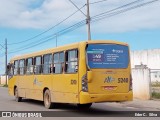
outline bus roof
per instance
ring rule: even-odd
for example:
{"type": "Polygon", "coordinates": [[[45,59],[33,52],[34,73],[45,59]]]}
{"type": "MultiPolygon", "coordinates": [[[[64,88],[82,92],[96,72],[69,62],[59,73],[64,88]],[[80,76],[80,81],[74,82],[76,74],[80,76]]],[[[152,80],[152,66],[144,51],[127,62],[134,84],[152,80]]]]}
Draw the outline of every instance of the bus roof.
{"type": "Polygon", "coordinates": [[[123,42],[116,41],[110,40],[92,40],[88,41],[84,41],[76,43],[66,45],[58,47],[48,49],[36,52],[30,53],[31,54],[26,54],[14,57],[9,61],[12,62],[15,60],[23,59],[32,57],[39,56],[44,54],[48,54],[50,53],[62,51],[68,49],[75,48],[79,46],[79,44],[90,44],[103,43],[107,43],[111,44],[111,43],[115,44],[119,44],[128,46],[128,44],[123,42]]]}

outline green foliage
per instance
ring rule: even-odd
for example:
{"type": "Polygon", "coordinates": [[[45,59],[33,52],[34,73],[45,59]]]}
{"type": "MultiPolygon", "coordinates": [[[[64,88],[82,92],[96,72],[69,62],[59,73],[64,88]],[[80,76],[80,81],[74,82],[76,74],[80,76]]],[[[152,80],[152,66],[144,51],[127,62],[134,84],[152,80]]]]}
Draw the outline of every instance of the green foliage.
{"type": "Polygon", "coordinates": [[[160,99],[160,93],[154,92],[152,92],[152,97],[158,99],[160,99]]]}
{"type": "Polygon", "coordinates": [[[8,85],[3,85],[3,87],[8,87],[8,85]]]}

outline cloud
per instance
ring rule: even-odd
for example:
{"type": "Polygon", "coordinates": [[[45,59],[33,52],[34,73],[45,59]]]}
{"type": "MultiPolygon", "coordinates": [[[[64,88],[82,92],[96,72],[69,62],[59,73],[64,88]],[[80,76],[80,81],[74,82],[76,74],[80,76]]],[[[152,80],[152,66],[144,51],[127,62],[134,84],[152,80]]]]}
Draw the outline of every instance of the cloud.
{"type": "MultiPolygon", "coordinates": [[[[11,0],[13,1],[7,0],[0,0],[1,4],[0,5],[0,26],[2,27],[19,28],[21,29],[26,28],[41,29],[45,29],[56,24],[65,18],[76,10],[76,8],[67,0],[39,0],[39,2],[36,1],[38,0],[11,0]]],[[[103,21],[93,23],[91,27],[93,32],[120,32],[133,31],[143,29],[149,29],[160,28],[160,14],[158,13],[160,10],[160,2],[156,2],[147,6],[130,11],[113,17],[102,20],[103,21]],[[98,31],[96,30],[99,29],[98,31]]],[[[90,5],[91,12],[91,16],[93,16],[100,13],[117,7],[135,0],[109,0],[106,2],[104,2],[96,4],[90,5]]],[[[71,25],[84,19],[85,19],[85,16],[79,12],[78,13],[69,19],[68,21],[61,25],[61,27],[64,27],[68,25],[71,25]]],[[[84,5],[86,1],[82,1],[72,0],[76,5],[80,7],[84,5]]],[[[86,8],[85,8],[81,10],[86,13],[86,8]]],[[[91,2],[94,2],[99,0],[91,0],[91,2]]],[[[151,0],[146,0],[149,1],[151,0]]]]}
{"type": "MultiPolygon", "coordinates": [[[[160,28],[160,15],[158,11],[160,11],[160,2],[158,2],[156,3],[150,4],[146,6],[139,8],[131,10],[109,18],[107,18],[101,21],[93,23],[92,25],[92,29],[94,32],[108,32],[110,33],[121,32],[136,31],[146,29],[153,29],[160,28]],[[96,30],[98,29],[101,31],[94,31],[95,30],[96,30]]],[[[118,6],[120,6],[119,4],[118,6]]],[[[115,6],[114,8],[116,8],[115,6]]]]}
{"type": "MultiPolygon", "coordinates": [[[[8,28],[29,29],[41,29],[42,31],[53,26],[67,17],[77,10],[69,1],[70,0],[0,0],[0,26],[2,29],[6,27],[8,28]]],[[[91,25],[91,29],[93,33],[119,33],[131,31],[137,31],[145,29],[159,29],[160,27],[160,13],[159,15],[160,7],[160,1],[153,3],[146,6],[129,11],[97,22],[92,23],[91,25]]],[[[136,1],[134,0],[108,0],[105,2],[103,2],[95,4],[90,5],[90,12],[91,16],[94,16],[98,14],[118,7],[131,2],[136,1]]],[[[74,24],[80,21],[85,19],[85,17],[82,13],[78,12],[67,21],[57,28],[59,30],[58,31],[66,27],[74,24]]],[[[77,39],[77,37],[76,33],[80,35],[79,36],[83,38],[86,34],[81,35],[81,34],[78,33],[82,32],[86,33],[86,27],[85,27],[78,30],[80,31],[73,34],[72,35],[72,39],[74,40],[73,38],[77,39]]],[[[80,7],[86,4],[86,0],[71,0],[79,7],[80,7]]],[[[82,10],[85,14],[86,12],[86,7],[85,6],[82,10]]],[[[67,39],[67,37],[71,38],[67,33],[64,39],[67,39]]],[[[150,0],[138,0],[142,2],[147,1],[152,1],[150,0]]],[[[95,2],[100,0],[90,0],[90,2],[95,2]]],[[[0,73],[4,68],[5,67],[0,67],[0,73]]],[[[0,65],[4,65],[4,63],[0,62],[0,65]]],[[[1,62],[5,60],[1,58],[1,62]]],[[[65,42],[68,43],[68,41],[65,42]]]]}
{"type": "MultiPolygon", "coordinates": [[[[35,2],[37,0],[27,0],[26,2],[22,2],[22,0],[12,0],[11,2],[8,0],[1,0],[0,9],[0,26],[6,27],[19,28],[35,28],[37,29],[42,28],[42,29],[52,26],[50,25],[54,25],[65,18],[69,15],[75,11],[75,9],[72,4],[67,1],[69,0],[43,0],[40,5],[36,7],[35,5],[34,8],[31,4],[35,2]]],[[[75,21],[75,17],[70,20],[70,23],[75,21]]]]}

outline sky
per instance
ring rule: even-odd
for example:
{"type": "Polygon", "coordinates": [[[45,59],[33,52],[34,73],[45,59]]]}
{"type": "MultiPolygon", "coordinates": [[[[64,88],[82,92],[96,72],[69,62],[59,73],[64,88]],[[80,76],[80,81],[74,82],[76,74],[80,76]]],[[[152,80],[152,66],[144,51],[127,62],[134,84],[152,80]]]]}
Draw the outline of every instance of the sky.
{"type": "MultiPolygon", "coordinates": [[[[73,3],[77,5],[77,7],[82,8],[81,10],[84,14],[79,11],[72,15],[78,9],[68,0],[0,0],[0,74],[4,74],[5,68],[5,57],[4,55],[5,51],[3,47],[6,39],[8,43],[8,62],[12,57],[45,49],[50,48],[56,47],[56,40],[54,36],[60,31],[66,28],[86,19],[86,12],[87,10],[85,5],[87,0],[72,0],[73,3]],[[71,17],[59,25],[53,28],[52,27],[66,18],[71,15],[71,17]],[[35,44],[45,41],[50,35],[50,39],[42,44],[36,45],[35,44]],[[43,34],[40,34],[47,30],[49,30],[43,34]],[[28,47],[30,49],[24,49],[28,47]],[[38,37],[34,37],[38,35],[38,37]]],[[[122,10],[151,1],[156,1],[154,2],[138,8],[133,9],[123,13],[92,22],[91,23],[91,36],[92,40],[114,40],[129,43],[131,50],[160,49],[160,13],[159,15],[160,7],[160,0],[90,0],[90,12],[91,20],[94,20],[95,16],[100,14],[114,9],[132,2],[136,1],[137,3],[117,10],[122,10]]],[[[65,34],[57,36],[57,45],[60,46],[68,44],[87,40],[87,27],[84,22],[83,26],[79,27],[79,26],[74,30],[65,34]]],[[[116,10],[112,12],[117,12],[116,10]]]]}

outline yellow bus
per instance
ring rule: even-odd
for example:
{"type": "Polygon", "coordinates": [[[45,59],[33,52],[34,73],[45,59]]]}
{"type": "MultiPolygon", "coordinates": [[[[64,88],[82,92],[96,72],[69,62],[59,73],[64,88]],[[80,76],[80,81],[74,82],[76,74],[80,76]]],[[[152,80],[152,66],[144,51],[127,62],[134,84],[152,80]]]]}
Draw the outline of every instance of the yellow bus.
{"type": "Polygon", "coordinates": [[[131,70],[129,50],[128,44],[120,42],[109,40],[93,40],[91,41],[85,41],[64,46],[54,48],[21,56],[12,58],[8,66],[9,72],[9,83],[8,87],[9,91],[9,94],[15,96],[16,101],[19,102],[24,98],[34,99],[37,100],[44,101],[44,107],[49,108],[55,107],[56,103],[72,103],[77,104],[79,108],[88,108],[93,104],[91,103],[106,102],[130,101],[133,99],[131,70]]]}

